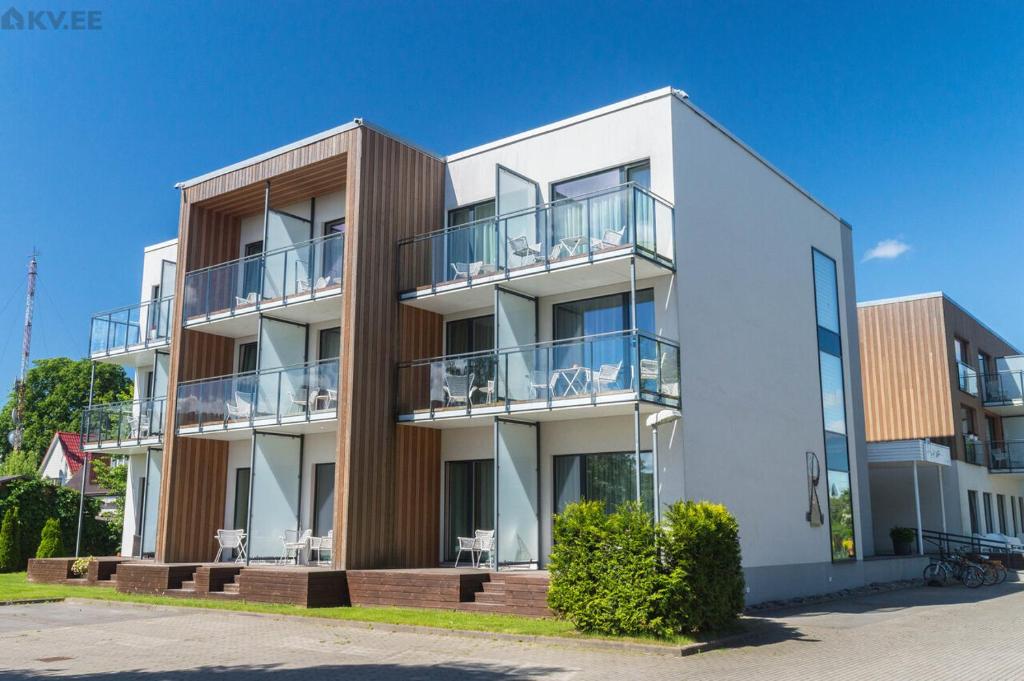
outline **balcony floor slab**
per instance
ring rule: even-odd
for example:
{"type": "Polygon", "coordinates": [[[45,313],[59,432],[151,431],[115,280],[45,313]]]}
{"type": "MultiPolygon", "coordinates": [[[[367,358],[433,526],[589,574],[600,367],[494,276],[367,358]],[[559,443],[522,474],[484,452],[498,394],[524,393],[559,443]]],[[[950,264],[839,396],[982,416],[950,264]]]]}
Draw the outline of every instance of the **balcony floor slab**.
{"type": "Polygon", "coordinates": [[[532,422],[545,422],[632,415],[635,404],[639,403],[641,416],[671,407],[647,401],[637,401],[631,393],[623,396],[599,396],[595,402],[589,397],[556,401],[549,407],[546,400],[516,403],[507,410],[502,406],[474,408],[470,414],[465,409],[436,409],[432,417],[428,410],[399,416],[398,423],[440,429],[476,427],[489,423],[494,417],[515,419],[532,422]]]}
{"type": "Polygon", "coordinates": [[[334,287],[318,292],[315,298],[308,294],[291,296],[286,299],[278,299],[265,301],[258,306],[251,305],[213,313],[208,317],[199,315],[185,320],[185,328],[200,330],[204,332],[234,338],[251,336],[258,334],[258,322],[260,313],[269,315],[279,319],[306,324],[312,324],[333,320],[341,320],[341,287],[334,287]]]}

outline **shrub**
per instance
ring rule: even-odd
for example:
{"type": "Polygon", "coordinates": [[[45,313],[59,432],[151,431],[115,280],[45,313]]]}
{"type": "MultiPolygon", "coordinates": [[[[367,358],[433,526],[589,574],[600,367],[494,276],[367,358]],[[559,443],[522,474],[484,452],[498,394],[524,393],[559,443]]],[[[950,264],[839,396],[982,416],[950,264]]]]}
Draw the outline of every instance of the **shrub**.
{"type": "Polygon", "coordinates": [[[72,563],[71,572],[74,577],[81,577],[87,575],[89,564],[93,560],[91,555],[86,557],[81,557],[77,559],[72,563]]]}
{"type": "Polygon", "coordinates": [[[20,547],[19,516],[17,508],[10,508],[5,511],[0,526],[0,572],[13,572],[21,569],[22,561],[20,547]]]}
{"type": "Polygon", "coordinates": [[[688,632],[719,631],[735,623],[744,605],[745,579],[742,571],[738,523],[723,505],[706,502],[681,501],[671,505],[666,509],[661,530],[661,543],[665,567],[672,576],[667,605],[671,619],[679,631],[688,632]]]}
{"type": "Polygon", "coordinates": [[[41,535],[41,539],[35,557],[38,558],[51,558],[63,556],[65,553],[63,546],[59,521],[55,518],[49,518],[44,525],[41,535]]]}
{"type": "Polygon", "coordinates": [[[659,568],[656,535],[651,516],[634,502],[625,504],[612,514],[605,514],[603,503],[590,501],[571,504],[554,520],[554,544],[548,568],[551,574],[548,602],[555,611],[561,613],[582,631],[616,634],[665,636],[671,633],[662,614],[665,576],[659,568]]]}
{"type": "Polygon", "coordinates": [[[890,537],[893,542],[900,543],[916,543],[917,537],[917,533],[916,529],[907,527],[895,526],[890,531],[890,537]]]}
{"type": "MultiPolygon", "coordinates": [[[[40,542],[42,530],[47,520],[53,517],[58,519],[61,530],[61,544],[65,547],[75,547],[79,508],[79,494],[77,490],[63,487],[43,479],[30,479],[11,482],[0,492],[0,514],[16,507],[20,521],[20,547],[18,555],[21,562],[17,569],[24,570],[27,564],[27,556],[34,556],[40,542]]],[[[100,509],[99,500],[86,498],[84,509],[81,552],[96,555],[108,555],[117,549],[117,543],[113,541],[105,522],[96,518],[100,509]]]]}

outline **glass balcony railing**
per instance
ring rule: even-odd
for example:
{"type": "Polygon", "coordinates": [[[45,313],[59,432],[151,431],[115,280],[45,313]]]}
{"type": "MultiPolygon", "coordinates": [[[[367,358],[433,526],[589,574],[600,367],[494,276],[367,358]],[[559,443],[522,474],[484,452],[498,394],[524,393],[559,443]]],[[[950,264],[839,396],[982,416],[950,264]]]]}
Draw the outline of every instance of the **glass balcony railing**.
{"type": "Polygon", "coordinates": [[[90,334],[90,356],[119,354],[138,348],[142,349],[166,344],[171,336],[171,323],[173,311],[173,295],[93,315],[91,319],[90,334]]]}
{"type": "Polygon", "coordinates": [[[668,267],[674,263],[674,231],[672,206],[646,189],[632,183],[577,197],[559,200],[533,208],[449,228],[399,241],[399,290],[403,294],[434,290],[439,286],[468,283],[476,279],[499,276],[507,278],[534,273],[536,269],[587,261],[610,254],[636,253],[668,267]]]}
{"type": "Polygon", "coordinates": [[[177,429],[196,428],[202,430],[242,425],[268,425],[336,416],[338,399],[339,360],[333,359],[292,366],[186,382],[178,385],[175,420],[177,429]]]}
{"type": "Polygon", "coordinates": [[[680,350],[678,344],[644,332],[626,331],[608,333],[504,349],[427,359],[400,365],[398,371],[398,410],[400,419],[408,420],[426,416],[430,418],[469,414],[475,410],[510,411],[542,407],[575,406],[620,398],[642,400],[678,407],[680,402],[680,350]]]}
{"type": "Polygon", "coordinates": [[[1012,440],[1008,441],[994,441],[977,443],[978,448],[984,451],[989,470],[993,472],[1014,473],[1024,473],[1024,440],[1012,440]]]}
{"type": "Polygon", "coordinates": [[[987,374],[981,376],[982,398],[986,405],[1010,405],[1024,403],[1024,370],[1011,370],[987,374]]]}
{"type": "Polygon", "coordinates": [[[344,234],[339,233],[320,237],[288,247],[270,251],[186,273],[185,280],[184,323],[206,320],[213,316],[242,314],[256,311],[270,304],[285,304],[296,299],[307,300],[339,292],[342,281],[344,254],[344,234]]]}
{"type": "Polygon", "coordinates": [[[149,441],[162,440],[166,419],[166,397],[93,405],[83,412],[81,433],[84,445],[115,448],[136,445],[149,441]]]}
{"type": "Polygon", "coordinates": [[[962,362],[957,362],[958,381],[960,390],[976,397],[979,391],[978,382],[978,374],[976,370],[970,366],[962,362]]]}

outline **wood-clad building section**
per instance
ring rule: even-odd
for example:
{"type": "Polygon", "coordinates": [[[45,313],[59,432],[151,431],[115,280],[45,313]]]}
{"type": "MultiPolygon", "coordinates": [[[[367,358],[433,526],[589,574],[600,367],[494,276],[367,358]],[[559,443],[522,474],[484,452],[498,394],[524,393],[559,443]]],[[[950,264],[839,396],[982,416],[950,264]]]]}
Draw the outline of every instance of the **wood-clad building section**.
{"type": "MultiPolygon", "coordinates": [[[[987,441],[984,405],[980,397],[960,389],[955,347],[957,339],[966,344],[965,363],[980,373],[985,372],[978,364],[978,352],[993,357],[1017,354],[1016,350],[946,296],[937,294],[859,305],[858,312],[866,434],[868,442],[927,438],[950,447],[954,458],[964,459],[964,415],[969,415],[967,428],[987,441]]],[[[996,429],[995,440],[1002,437],[999,419],[992,419],[996,429]]]]}
{"type": "Polygon", "coordinates": [[[440,349],[440,319],[421,327],[402,328],[402,306],[398,303],[397,240],[434,229],[444,221],[444,162],[368,128],[362,128],[349,152],[347,206],[348,215],[345,256],[339,399],[338,464],[336,469],[334,566],[347,569],[437,565],[437,518],[440,495],[440,436],[399,433],[395,420],[395,370],[405,350],[411,353],[424,347],[440,349]],[[416,347],[416,342],[402,339],[409,334],[419,334],[427,345],[416,347]],[[414,517],[416,532],[400,525],[414,517]],[[409,494],[414,479],[416,492],[409,494]]]}

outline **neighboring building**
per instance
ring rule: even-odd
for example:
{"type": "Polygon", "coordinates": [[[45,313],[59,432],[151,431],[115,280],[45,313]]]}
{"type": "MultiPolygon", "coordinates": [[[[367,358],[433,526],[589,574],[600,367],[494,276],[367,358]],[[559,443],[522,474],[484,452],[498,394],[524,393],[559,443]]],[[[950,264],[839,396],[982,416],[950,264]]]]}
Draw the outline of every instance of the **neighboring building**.
{"type": "MultiPolygon", "coordinates": [[[[85,460],[85,454],[81,448],[80,435],[75,433],[56,431],[40,464],[39,471],[40,477],[78,491],[82,491],[83,464],[85,460]]],[[[96,481],[95,472],[90,468],[89,476],[85,486],[85,497],[98,498],[101,504],[101,516],[115,511],[116,498],[109,490],[98,485],[96,481]]]]}
{"type": "Polygon", "coordinates": [[[173,330],[172,321],[177,252],[177,239],[145,247],[144,252],[139,302],[114,310],[92,315],[89,350],[92,361],[118,364],[134,374],[134,399],[130,401],[95,405],[85,410],[82,421],[82,447],[85,451],[116,455],[125,459],[128,465],[122,545],[122,554],[128,556],[153,555],[156,541],[156,522],[164,428],[167,421],[167,398],[169,353],[173,330]]]}
{"type": "Polygon", "coordinates": [[[872,464],[870,480],[876,546],[889,547],[888,532],[894,526],[917,527],[911,459],[917,459],[922,529],[968,535],[994,533],[1016,536],[1024,534],[1024,405],[1022,385],[1024,362],[1021,352],[942,292],[859,303],[858,312],[866,429],[870,459],[879,463],[872,464]],[[921,452],[919,456],[899,458],[896,450],[921,452]]]}
{"type": "Polygon", "coordinates": [[[551,517],[567,503],[587,496],[614,503],[639,497],[649,509],[684,498],[724,502],[738,518],[750,601],[834,590],[878,579],[873,549],[859,385],[860,381],[851,228],[677,92],[667,88],[446,157],[433,155],[360,119],[180,184],[181,210],[173,316],[164,332],[168,418],[162,444],[123,437],[117,447],[148,452],[150,470],[142,551],[164,562],[210,560],[217,528],[246,528],[250,560],[277,560],[285,531],[334,532],[334,568],[436,567],[452,560],[457,537],[495,528],[498,567],[543,568],[551,549],[551,517]],[[646,418],[667,409],[682,418],[659,428],[656,449],[646,418]]]}

